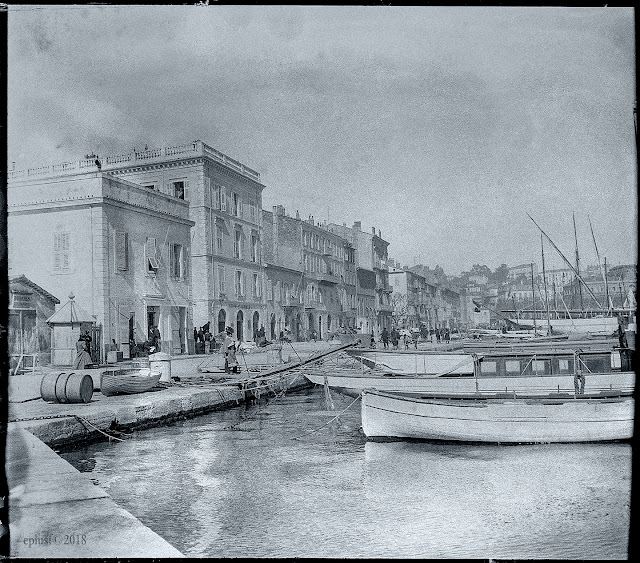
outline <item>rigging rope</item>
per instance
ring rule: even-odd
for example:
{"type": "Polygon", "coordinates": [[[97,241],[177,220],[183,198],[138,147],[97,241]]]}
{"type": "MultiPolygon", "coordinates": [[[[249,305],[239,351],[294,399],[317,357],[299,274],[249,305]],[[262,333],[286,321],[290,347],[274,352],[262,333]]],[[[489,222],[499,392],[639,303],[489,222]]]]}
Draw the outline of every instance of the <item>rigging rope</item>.
{"type": "Polygon", "coordinates": [[[359,394],[345,409],[335,416],[328,421],[324,424],[314,430],[301,435],[297,437],[293,437],[292,440],[297,440],[316,432],[330,423],[336,419],[350,408],[357,400],[361,398],[362,394],[359,394]]]}

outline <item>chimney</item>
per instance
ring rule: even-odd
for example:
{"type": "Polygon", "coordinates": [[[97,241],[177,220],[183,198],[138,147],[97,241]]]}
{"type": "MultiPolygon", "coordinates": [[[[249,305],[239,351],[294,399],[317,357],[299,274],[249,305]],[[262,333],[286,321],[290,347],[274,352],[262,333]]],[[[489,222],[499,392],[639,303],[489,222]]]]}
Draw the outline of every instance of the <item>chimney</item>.
{"type": "Polygon", "coordinates": [[[361,230],[361,221],[357,221],[353,223],[353,228],[357,230],[361,230]]]}
{"type": "Polygon", "coordinates": [[[381,236],[381,232],[379,228],[378,231],[378,237],[381,238],[382,238],[381,236]]]}
{"type": "Polygon", "coordinates": [[[372,233],[375,237],[376,234],[376,230],[375,227],[372,227],[372,233]]]}
{"type": "Polygon", "coordinates": [[[299,212],[300,211],[296,210],[296,219],[299,220],[300,220],[300,217],[299,212]]]}

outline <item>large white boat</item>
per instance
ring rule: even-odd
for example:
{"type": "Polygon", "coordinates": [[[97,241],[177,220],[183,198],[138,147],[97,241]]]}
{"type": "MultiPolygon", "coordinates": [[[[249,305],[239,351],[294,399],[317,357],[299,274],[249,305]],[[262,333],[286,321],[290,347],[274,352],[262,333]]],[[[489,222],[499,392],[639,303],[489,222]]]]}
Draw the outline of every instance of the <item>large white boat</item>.
{"type": "MultiPolygon", "coordinates": [[[[598,392],[612,390],[633,391],[635,387],[635,376],[628,349],[615,349],[610,351],[538,350],[504,351],[493,353],[468,354],[467,365],[472,368],[461,373],[451,369],[440,373],[408,373],[396,372],[385,369],[382,362],[376,362],[370,367],[361,362],[355,365],[356,358],[336,364],[326,364],[305,367],[303,372],[308,380],[315,384],[328,386],[353,395],[361,392],[365,389],[376,389],[382,391],[418,394],[424,393],[455,394],[511,392],[543,395],[554,392],[572,393],[598,392]]],[[[413,355],[407,354],[408,362],[413,355]]]]}
{"type": "Polygon", "coordinates": [[[581,442],[624,440],[632,438],[634,419],[634,398],[628,394],[613,392],[598,396],[592,395],[532,397],[501,397],[481,396],[458,398],[426,398],[368,390],[363,392],[361,406],[363,431],[368,438],[406,438],[436,440],[501,443],[536,443],[581,442]]]}

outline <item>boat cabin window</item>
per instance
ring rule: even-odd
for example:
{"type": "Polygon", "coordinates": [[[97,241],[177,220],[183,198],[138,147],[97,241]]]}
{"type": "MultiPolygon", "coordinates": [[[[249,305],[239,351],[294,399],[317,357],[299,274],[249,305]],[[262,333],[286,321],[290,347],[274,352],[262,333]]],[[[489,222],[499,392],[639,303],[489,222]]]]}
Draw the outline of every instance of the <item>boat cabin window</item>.
{"type": "Polygon", "coordinates": [[[506,373],[510,375],[520,375],[521,369],[519,360],[506,360],[505,365],[506,373]]]}
{"type": "Polygon", "coordinates": [[[573,373],[573,361],[568,359],[559,359],[558,364],[558,369],[560,373],[573,373]]]}
{"type": "Polygon", "coordinates": [[[550,369],[547,369],[547,362],[549,361],[543,360],[532,360],[531,365],[532,370],[534,374],[541,374],[550,373],[550,369]]]}
{"type": "Polygon", "coordinates": [[[495,375],[497,367],[497,361],[489,361],[483,360],[480,365],[481,375],[495,375]]]}

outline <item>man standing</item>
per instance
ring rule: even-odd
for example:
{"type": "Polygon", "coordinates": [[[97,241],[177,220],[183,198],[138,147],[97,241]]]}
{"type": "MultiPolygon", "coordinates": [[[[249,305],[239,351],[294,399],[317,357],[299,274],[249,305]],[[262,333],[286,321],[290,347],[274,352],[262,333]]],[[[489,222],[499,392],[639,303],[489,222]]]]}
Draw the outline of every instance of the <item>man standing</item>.
{"type": "Polygon", "coordinates": [[[161,338],[159,330],[157,326],[158,325],[154,326],[153,326],[150,332],[150,340],[154,348],[155,353],[156,352],[160,352],[160,346],[161,338]]]}
{"type": "Polygon", "coordinates": [[[381,337],[383,344],[384,349],[388,349],[389,334],[386,327],[384,327],[382,332],[381,337]]]}

